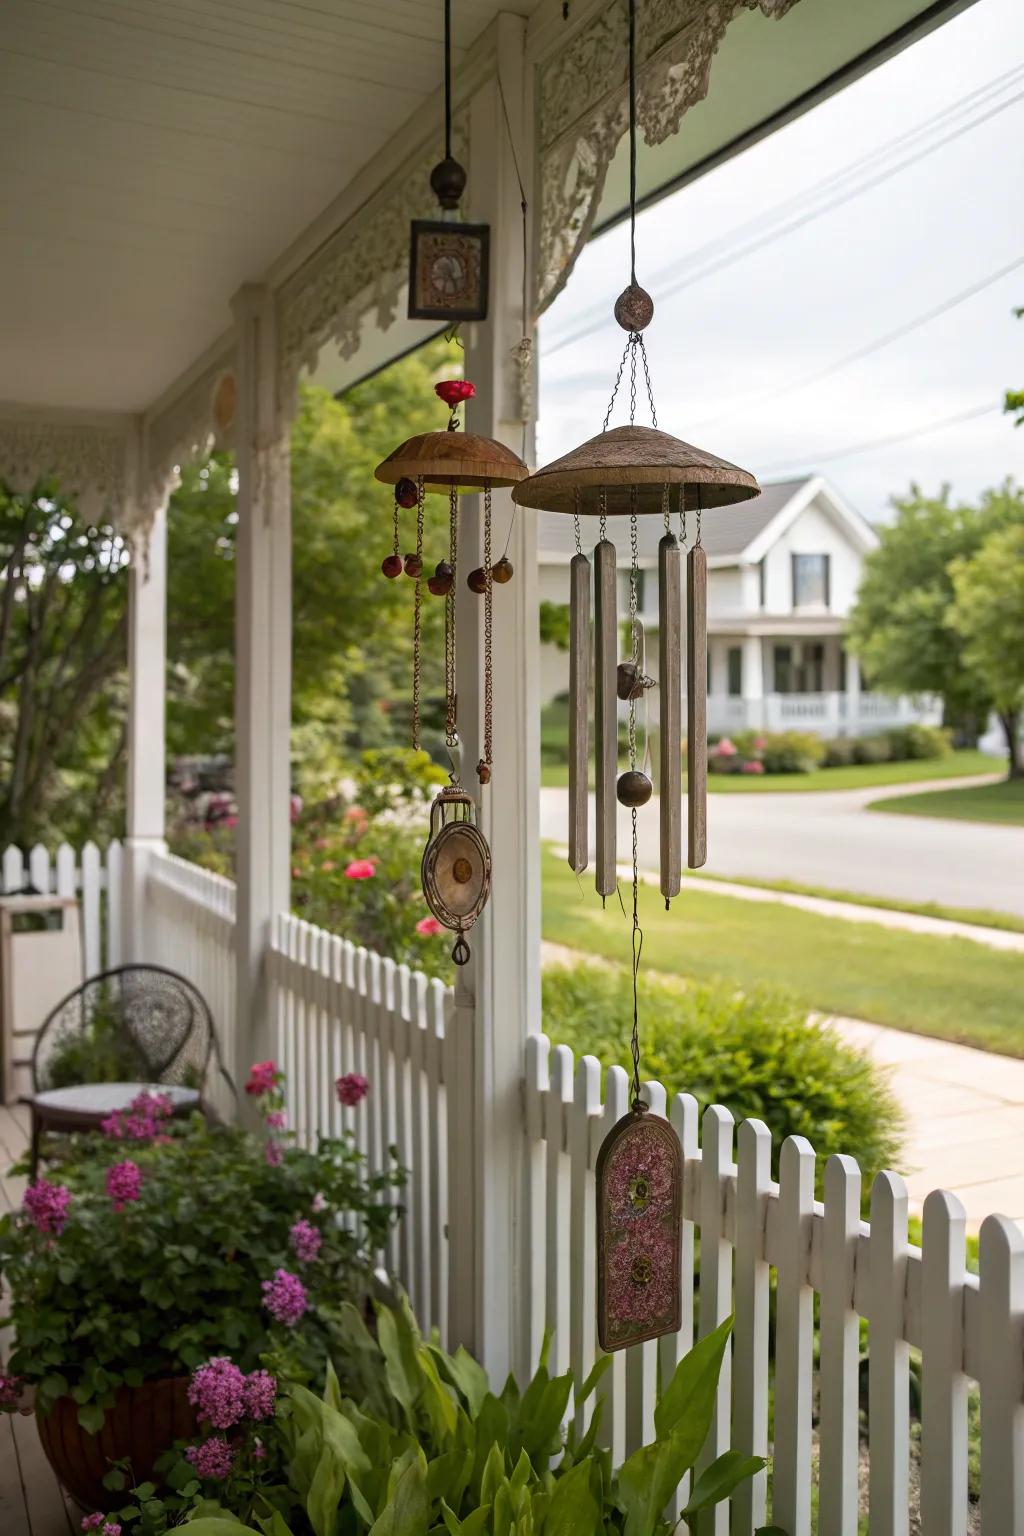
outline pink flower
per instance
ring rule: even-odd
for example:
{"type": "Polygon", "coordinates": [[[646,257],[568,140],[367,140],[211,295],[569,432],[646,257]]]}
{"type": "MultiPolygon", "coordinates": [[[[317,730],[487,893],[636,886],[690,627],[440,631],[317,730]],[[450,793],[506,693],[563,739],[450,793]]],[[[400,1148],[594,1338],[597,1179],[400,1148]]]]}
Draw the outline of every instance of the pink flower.
{"type": "Polygon", "coordinates": [[[264,1460],[266,1455],[266,1451],[262,1442],[258,1437],[254,1437],[252,1451],[253,1460],[258,1462],[264,1460]]]}
{"type": "Polygon", "coordinates": [[[751,775],[761,775],[765,773],[764,763],[757,759],[744,761],[741,767],[741,773],[751,775]]]}
{"type": "Polygon", "coordinates": [[[357,1073],[349,1073],[341,1076],[336,1080],[335,1087],[338,1102],[345,1107],[353,1107],[359,1104],[366,1095],[369,1089],[369,1083],[366,1077],[357,1073]]]}
{"type": "Polygon", "coordinates": [[[308,1303],[305,1288],[299,1278],[282,1268],[277,1268],[272,1280],[263,1281],[262,1288],[265,1308],[275,1320],[293,1327],[305,1313],[308,1303]]]}
{"type": "Polygon", "coordinates": [[[122,1212],[126,1204],[138,1201],[141,1192],[142,1176],[139,1166],[132,1159],[127,1159],[107,1169],[105,1181],[106,1192],[112,1201],[115,1212],[122,1212]]]}
{"type": "Polygon", "coordinates": [[[268,1166],[275,1168],[281,1166],[283,1159],[283,1149],[278,1141],[271,1139],[265,1144],[265,1161],[268,1166]]]}
{"type": "Polygon", "coordinates": [[[303,878],[303,872],[300,867],[292,867],[291,874],[292,878],[297,880],[303,878]]]}
{"type": "Polygon", "coordinates": [[[444,931],[443,926],[436,917],[432,915],[428,915],[418,921],[415,926],[417,933],[426,936],[436,936],[444,931]]]}
{"type": "Polygon", "coordinates": [[[434,387],[435,394],[453,410],[461,403],[466,400],[474,397],[476,393],[475,386],[467,380],[461,379],[453,379],[439,382],[434,387]]]}
{"type": "Polygon", "coordinates": [[[335,861],[331,860],[324,860],[320,867],[322,872],[332,872],[336,867],[335,861]]]}
{"type": "Polygon", "coordinates": [[[287,1120],[287,1113],[283,1110],[274,1110],[266,1114],[265,1118],[265,1122],[269,1129],[282,1129],[286,1126],[287,1120]]]}
{"type": "Polygon", "coordinates": [[[188,1399],[197,1412],[197,1416],[217,1429],[228,1429],[239,1423],[246,1413],[246,1376],[228,1357],[213,1357],[192,1374],[188,1390],[188,1399]]]}
{"type": "Polygon", "coordinates": [[[257,1370],[246,1377],[244,1387],[246,1417],[259,1423],[274,1417],[277,1391],[277,1380],[265,1370],[257,1370]]]}
{"type": "Polygon", "coordinates": [[[366,825],[369,819],[368,814],[365,809],[358,805],[352,805],[346,811],[344,817],[345,822],[351,824],[366,825]]]}
{"type": "Polygon", "coordinates": [[[71,1200],[71,1193],[64,1185],[55,1185],[43,1178],[28,1187],[23,1197],[22,1208],[29,1221],[41,1232],[50,1236],[59,1236],[64,1229],[71,1200]]]}
{"type": "Polygon", "coordinates": [[[144,1090],[133,1099],[127,1109],[115,1111],[101,1123],[101,1131],[111,1139],[121,1139],[147,1142],[169,1139],[162,1135],[163,1123],[172,1116],[173,1106],[170,1095],[144,1090]]]}
{"type": "Polygon", "coordinates": [[[345,878],[359,880],[371,878],[375,875],[375,868],[373,862],[368,859],[359,859],[349,863],[344,871],[345,878]]]}
{"type": "Polygon", "coordinates": [[[80,1527],[82,1531],[88,1531],[97,1529],[105,1522],[105,1515],[101,1512],[97,1512],[90,1515],[83,1517],[80,1523],[80,1527]]]}
{"type": "Polygon", "coordinates": [[[0,1411],[13,1411],[18,1408],[23,1390],[23,1383],[21,1378],[11,1375],[0,1370],[0,1411]]]}
{"type": "Polygon", "coordinates": [[[311,1205],[311,1210],[315,1213],[321,1213],[327,1206],[327,1202],[325,1197],[320,1190],[314,1196],[311,1205]]]}
{"type": "Polygon", "coordinates": [[[324,851],[330,847],[330,842],[328,838],[324,837],[319,837],[314,842],[313,847],[319,851],[324,851]]]}
{"type": "Polygon", "coordinates": [[[109,1521],[104,1523],[102,1529],[101,1536],[122,1536],[122,1527],[120,1523],[115,1521],[109,1521]]]}
{"type": "Polygon", "coordinates": [[[767,739],[763,736],[757,736],[753,742],[753,750],[757,752],[763,752],[767,745],[767,739]]]}
{"type": "Polygon", "coordinates": [[[198,1446],[191,1446],[186,1449],[186,1457],[194,1467],[198,1476],[203,1479],[223,1481],[230,1475],[233,1465],[233,1453],[231,1447],[223,1436],[213,1436],[198,1446]]]}
{"type": "Polygon", "coordinates": [[[281,1076],[276,1062],[269,1060],[251,1065],[245,1088],[246,1093],[253,1096],[261,1096],[271,1093],[278,1084],[281,1076]]]}
{"type": "Polygon", "coordinates": [[[300,1219],[291,1227],[289,1236],[292,1249],[300,1263],[310,1263],[316,1261],[322,1241],[322,1236],[319,1230],[306,1219],[300,1219]]]}
{"type": "Polygon", "coordinates": [[[737,755],[737,749],[730,739],[726,737],[719,742],[715,751],[719,756],[730,757],[737,755]]]}

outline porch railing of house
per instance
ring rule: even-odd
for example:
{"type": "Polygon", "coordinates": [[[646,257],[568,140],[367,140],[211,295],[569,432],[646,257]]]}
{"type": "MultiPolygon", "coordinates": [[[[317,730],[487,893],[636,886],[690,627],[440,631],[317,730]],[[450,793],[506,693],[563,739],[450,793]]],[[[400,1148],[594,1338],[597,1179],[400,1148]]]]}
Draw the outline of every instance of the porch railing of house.
{"type": "MultiPolygon", "coordinates": [[[[695,1098],[649,1083],[646,1092],[653,1113],[669,1115],[684,1145],[683,1327],[677,1335],[616,1355],[604,1378],[603,1438],[618,1459],[651,1437],[657,1385],[692,1342],[734,1312],[734,1336],[705,1460],[727,1447],[773,1455],[773,1519],[792,1536],[856,1532],[859,1508],[870,1507],[871,1529],[892,1536],[908,1531],[908,1468],[918,1459],[923,1533],[966,1536],[969,1440],[980,1422],[982,1532],[1002,1536],[1024,1530],[1024,1231],[1014,1222],[990,1216],[980,1230],[978,1274],[967,1273],[965,1213],[955,1197],[936,1191],[924,1202],[922,1246],[909,1242],[907,1190],[898,1175],[881,1173],[870,1190],[870,1222],[861,1221],[861,1174],[853,1159],[834,1155],[824,1168],[824,1201],[815,1200],[816,1155],[804,1139],[791,1136],[780,1149],[775,1178],[770,1133],[756,1120],[736,1126],[728,1109],[713,1105],[700,1119],[695,1098]],[[861,1422],[867,1402],[868,1469],[861,1458],[861,1422]],[[862,1320],[867,1322],[867,1391],[863,1397],[862,1320]]],[[[406,1210],[382,1259],[405,1286],[424,1324],[449,1335],[447,1270],[448,1168],[458,1142],[457,1116],[448,1114],[445,1084],[452,1081],[451,992],[441,984],[291,916],[281,915],[266,960],[273,983],[278,1056],[287,1070],[289,1119],[302,1144],[349,1128],[374,1172],[387,1168],[393,1146],[410,1179],[398,1197],[406,1210]],[[355,1111],[340,1109],[332,1084],[345,1071],[365,1074],[373,1089],[355,1111]]],[[[536,1035],[527,1040],[523,1070],[523,1249],[527,1270],[519,1332],[524,1370],[551,1329],[552,1369],[586,1375],[597,1355],[594,1316],[595,1163],[603,1135],[627,1109],[627,1076],[536,1035]]],[[[156,955],[207,989],[233,1062],[232,884],[167,855],[153,860],[148,885],[156,955]]],[[[711,1536],[748,1536],[764,1517],[767,1487],[763,1473],[739,1495],[732,1513],[708,1517],[711,1536]]]]}
{"type": "Polygon", "coordinates": [[[34,893],[78,898],[80,906],[83,962],[87,976],[120,964],[124,960],[122,910],[123,860],[121,843],[113,839],[102,853],[94,843],[88,841],[78,852],[64,842],[52,853],[42,845],[35,845],[26,855],[20,848],[8,846],[0,861],[0,886],[3,894],[34,893]]]}

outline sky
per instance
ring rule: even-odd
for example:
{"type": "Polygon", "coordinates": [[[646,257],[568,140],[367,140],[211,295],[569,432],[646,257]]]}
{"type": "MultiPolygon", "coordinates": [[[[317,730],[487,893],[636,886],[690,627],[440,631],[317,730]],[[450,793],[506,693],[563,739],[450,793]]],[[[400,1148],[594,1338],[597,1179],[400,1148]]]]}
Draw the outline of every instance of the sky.
{"type": "MultiPolygon", "coordinates": [[[[1024,433],[999,409],[1006,387],[1024,388],[1024,321],[1012,315],[1024,302],[1024,5],[1021,0],[981,1],[795,122],[638,216],[637,275],[655,297],[656,316],[646,335],[660,426],[770,480],[821,471],[848,502],[874,522],[890,517],[889,499],[916,482],[929,493],[950,481],[955,497],[969,501],[1010,475],[1024,482],[1024,433]],[[981,290],[929,320],[923,318],[980,283],[981,290]],[[890,333],[912,325],[908,333],[876,347],[890,333]]],[[[628,279],[628,226],[625,222],[588,244],[566,288],[541,320],[538,461],[545,463],[599,431],[622,348],[610,306],[628,279]]]]}

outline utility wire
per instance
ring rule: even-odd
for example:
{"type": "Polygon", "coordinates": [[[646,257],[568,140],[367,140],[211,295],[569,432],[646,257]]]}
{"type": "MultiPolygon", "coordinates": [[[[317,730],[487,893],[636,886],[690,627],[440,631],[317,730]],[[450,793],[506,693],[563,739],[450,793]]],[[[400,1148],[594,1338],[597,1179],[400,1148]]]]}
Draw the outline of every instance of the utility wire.
{"type": "Polygon", "coordinates": [[[708,417],[698,417],[691,425],[695,427],[704,427],[725,419],[767,400],[794,393],[835,374],[842,369],[869,356],[947,313],[1024,265],[1024,254],[932,308],[818,370],[779,384],[770,386],[759,392],[730,403],[728,409],[708,417]]]}
{"type": "MultiPolygon", "coordinates": [[[[777,218],[787,210],[820,196],[821,192],[851,179],[851,168],[825,179],[796,197],[779,204],[756,219],[736,227],[720,239],[692,252],[673,265],[674,272],[684,268],[686,273],[663,289],[659,297],[663,299],[699,282],[879,185],[1023,99],[1024,91],[1019,91],[942,136],[930,139],[916,152],[850,186],[848,190],[827,198],[822,204],[792,218],[774,228],[764,230],[764,222],[777,218]],[[744,243],[731,248],[729,244],[749,231],[760,231],[744,243]]],[[[557,331],[544,350],[549,355],[597,331],[604,323],[604,317],[596,318],[559,337],[557,331]]],[[[897,140],[871,157],[866,157],[865,165],[887,157],[897,140]]],[[[655,278],[650,285],[657,292],[660,283],[655,278]]]]}
{"type": "MultiPolygon", "coordinates": [[[[850,457],[907,441],[947,427],[952,427],[1003,409],[1001,401],[978,407],[901,432],[822,452],[812,451],[803,460],[804,464],[816,465],[850,457]]],[[[785,470],[795,474],[794,464],[800,464],[801,460],[796,456],[792,455],[788,458],[759,467],[759,474],[776,473],[785,470]]]]}

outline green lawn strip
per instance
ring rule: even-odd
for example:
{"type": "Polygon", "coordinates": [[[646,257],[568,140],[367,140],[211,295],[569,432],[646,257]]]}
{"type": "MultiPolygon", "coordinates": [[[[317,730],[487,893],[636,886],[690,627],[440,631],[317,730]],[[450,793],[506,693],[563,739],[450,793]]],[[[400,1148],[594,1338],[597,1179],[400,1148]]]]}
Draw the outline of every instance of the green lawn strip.
{"type": "MultiPolygon", "coordinates": [[[[1019,1000],[1024,983],[1024,955],[993,950],[967,939],[925,936],[869,923],[853,923],[771,903],[752,903],[688,885],[667,914],[656,887],[640,886],[643,964],[650,969],[700,980],[722,979],[745,989],[761,984],[786,989],[808,1008],[850,1016],[1016,1056],[1024,1056],[1024,1033],[1020,1026],[1019,1000]]],[[[578,881],[562,860],[545,851],[542,861],[544,938],[615,962],[629,962],[631,926],[613,897],[604,912],[589,880],[578,881]]]]}
{"type": "Polygon", "coordinates": [[[1011,913],[988,909],[950,907],[931,902],[917,903],[783,880],[772,880],[730,875],[717,875],[703,871],[686,871],[690,878],[708,881],[721,881],[762,890],[829,900],[858,906],[905,913],[1024,934],[1024,919],[1011,913]]]}
{"type": "MultiPolygon", "coordinates": [[[[806,774],[745,775],[741,774],[710,774],[708,786],[711,793],[786,793],[882,787],[887,785],[947,779],[1002,771],[1002,761],[980,752],[966,750],[956,752],[945,758],[889,763],[864,764],[818,769],[806,774]]],[[[541,766],[541,782],[543,787],[566,787],[568,783],[568,764],[546,762],[541,766]]]]}
{"type": "Polygon", "coordinates": [[[868,810],[894,814],[926,816],[1003,825],[1024,826],[1024,779],[1002,781],[989,785],[929,791],[915,795],[892,797],[869,803],[868,810]]]}

